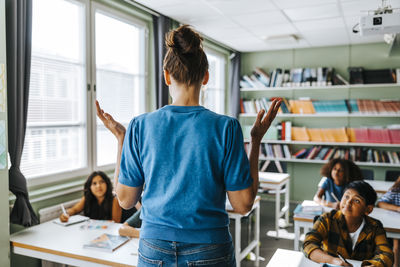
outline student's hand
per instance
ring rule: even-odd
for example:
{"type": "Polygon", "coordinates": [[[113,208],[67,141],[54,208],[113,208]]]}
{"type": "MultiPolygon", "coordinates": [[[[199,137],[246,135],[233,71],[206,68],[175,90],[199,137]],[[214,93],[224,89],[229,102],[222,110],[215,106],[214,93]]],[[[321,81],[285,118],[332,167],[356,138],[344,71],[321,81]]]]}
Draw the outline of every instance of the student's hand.
{"type": "Polygon", "coordinates": [[[339,258],[335,257],[333,257],[331,261],[331,262],[328,263],[339,266],[354,266],[350,264],[350,265],[344,262],[339,258]]]}
{"type": "Polygon", "coordinates": [[[267,115],[266,115],[263,120],[264,113],[265,115],[265,110],[263,109],[259,111],[255,122],[251,130],[251,137],[253,141],[261,142],[261,140],[267,131],[270,126],[272,122],[275,118],[278,111],[281,103],[283,101],[280,99],[276,99],[274,100],[273,100],[269,109],[268,110],[267,115]]]}
{"type": "Polygon", "coordinates": [[[114,120],[112,116],[110,114],[106,113],[102,110],[98,101],[96,99],[96,109],[98,118],[102,121],[106,128],[108,129],[115,135],[118,140],[123,142],[126,130],[124,126],[118,122],[114,120]]]}
{"type": "Polygon", "coordinates": [[[60,221],[63,222],[68,222],[70,216],[68,214],[62,213],[59,218],[60,218],[60,221]]]}

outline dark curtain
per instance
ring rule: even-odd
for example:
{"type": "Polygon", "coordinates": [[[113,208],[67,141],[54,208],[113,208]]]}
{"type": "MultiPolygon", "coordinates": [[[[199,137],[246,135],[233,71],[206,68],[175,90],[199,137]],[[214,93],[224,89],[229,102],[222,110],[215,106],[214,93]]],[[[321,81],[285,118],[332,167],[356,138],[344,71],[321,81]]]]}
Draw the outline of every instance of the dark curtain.
{"type": "Polygon", "coordinates": [[[240,71],[241,59],[241,55],[239,52],[235,52],[230,58],[231,67],[229,73],[229,77],[230,99],[230,115],[233,117],[238,118],[238,116],[240,112],[240,71]]]}
{"type": "Polygon", "coordinates": [[[155,82],[156,104],[156,109],[160,108],[168,104],[169,93],[168,90],[168,86],[165,84],[163,76],[163,60],[166,52],[165,41],[165,37],[166,33],[170,30],[171,26],[171,19],[162,15],[158,16],[153,15],[154,46],[155,71],[155,82]]]}
{"type": "Polygon", "coordinates": [[[6,0],[6,23],[7,69],[8,132],[8,144],[11,163],[11,167],[9,171],[9,190],[17,197],[10,215],[10,222],[26,226],[36,225],[39,221],[33,210],[29,200],[26,180],[20,169],[20,165],[24,142],[26,126],[28,105],[31,59],[32,11],[32,0],[6,0]]]}

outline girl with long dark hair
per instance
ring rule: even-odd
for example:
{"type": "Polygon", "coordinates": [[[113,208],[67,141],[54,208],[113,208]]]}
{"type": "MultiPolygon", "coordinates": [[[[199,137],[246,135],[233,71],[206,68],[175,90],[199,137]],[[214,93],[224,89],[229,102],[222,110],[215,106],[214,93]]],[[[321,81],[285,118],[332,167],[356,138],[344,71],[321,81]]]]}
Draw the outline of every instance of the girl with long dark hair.
{"type": "Polygon", "coordinates": [[[66,210],[67,214],[60,214],[60,220],[64,222],[68,221],[69,217],[75,214],[77,214],[83,211],[84,215],[92,219],[103,220],[112,220],[115,222],[120,222],[122,210],[121,209],[116,198],[113,196],[112,189],[112,184],[108,176],[104,172],[100,171],[95,171],[88,177],[84,185],[84,195],[78,203],[71,208],[66,210]]]}

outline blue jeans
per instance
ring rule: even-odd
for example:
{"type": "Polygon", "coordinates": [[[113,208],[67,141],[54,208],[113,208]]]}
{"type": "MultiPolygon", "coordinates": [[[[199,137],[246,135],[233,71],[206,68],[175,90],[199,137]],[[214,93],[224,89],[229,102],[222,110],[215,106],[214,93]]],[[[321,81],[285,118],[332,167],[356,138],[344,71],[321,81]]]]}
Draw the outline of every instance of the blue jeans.
{"type": "Polygon", "coordinates": [[[212,267],[235,267],[236,265],[234,250],[232,242],[220,244],[197,244],[177,242],[154,239],[140,239],[139,246],[139,254],[138,267],[150,267],[154,266],[173,267],[189,267],[193,266],[212,267]]]}

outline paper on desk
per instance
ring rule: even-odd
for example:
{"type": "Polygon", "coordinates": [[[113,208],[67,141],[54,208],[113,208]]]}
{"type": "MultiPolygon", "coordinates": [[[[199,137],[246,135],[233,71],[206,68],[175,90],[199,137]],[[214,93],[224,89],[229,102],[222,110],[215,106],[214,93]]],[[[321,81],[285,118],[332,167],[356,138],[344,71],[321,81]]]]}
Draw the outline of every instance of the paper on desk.
{"type": "Polygon", "coordinates": [[[68,221],[66,222],[60,222],[62,221],[58,218],[52,221],[54,222],[54,223],[65,226],[73,225],[74,224],[89,220],[89,217],[88,217],[81,215],[72,215],[74,216],[70,216],[68,221]]]}

